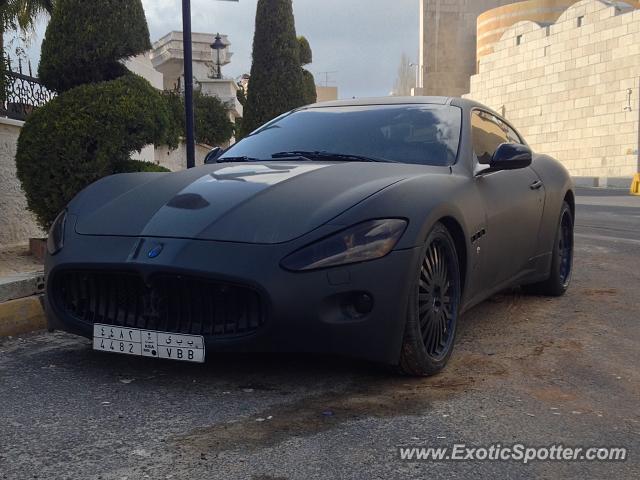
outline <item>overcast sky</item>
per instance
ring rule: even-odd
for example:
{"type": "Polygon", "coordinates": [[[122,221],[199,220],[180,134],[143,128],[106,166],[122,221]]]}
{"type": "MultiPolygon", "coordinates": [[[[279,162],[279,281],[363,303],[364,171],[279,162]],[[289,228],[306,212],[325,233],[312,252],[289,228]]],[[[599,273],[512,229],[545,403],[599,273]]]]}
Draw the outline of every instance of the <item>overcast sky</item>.
{"type": "MultiPolygon", "coordinates": [[[[297,34],[306,36],[311,44],[314,56],[314,63],[308,67],[315,75],[317,83],[324,84],[324,77],[320,72],[336,72],[329,75],[330,85],[338,85],[341,98],[387,95],[393,87],[401,54],[406,53],[413,61],[417,61],[419,36],[419,0],[293,0],[297,34]]],[[[218,32],[228,34],[234,56],[231,64],[224,69],[225,76],[235,77],[250,70],[256,6],[257,0],[241,0],[237,2],[209,0],[192,0],[193,31],[211,33],[218,32]]],[[[142,0],[147,14],[152,42],[171,30],[181,30],[181,0],[142,0]]],[[[36,64],[44,27],[40,27],[32,43],[29,54],[36,64]]]]}

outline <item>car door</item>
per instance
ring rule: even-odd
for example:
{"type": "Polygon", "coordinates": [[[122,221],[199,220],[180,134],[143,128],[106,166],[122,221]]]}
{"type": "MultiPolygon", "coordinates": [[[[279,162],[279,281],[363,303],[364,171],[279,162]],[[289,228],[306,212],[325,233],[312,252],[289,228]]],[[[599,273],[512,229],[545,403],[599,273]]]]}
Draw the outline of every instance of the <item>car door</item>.
{"type": "Polygon", "coordinates": [[[538,234],[544,206],[544,185],[531,167],[481,174],[482,168],[489,163],[499,145],[503,143],[524,143],[517,133],[508,124],[489,112],[474,109],[471,122],[476,171],[475,185],[484,204],[486,228],[475,234],[480,250],[482,269],[487,286],[497,286],[527,272],[533,263],[538,234]]]}

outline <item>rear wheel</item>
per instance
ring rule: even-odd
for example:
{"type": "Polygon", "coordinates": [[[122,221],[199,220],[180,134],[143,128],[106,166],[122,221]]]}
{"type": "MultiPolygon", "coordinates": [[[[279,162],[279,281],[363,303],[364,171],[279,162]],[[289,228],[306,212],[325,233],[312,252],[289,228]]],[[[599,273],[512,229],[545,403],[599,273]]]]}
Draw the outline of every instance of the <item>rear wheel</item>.
{"type": "Polygon", "coordinates": [[[444,368],[452,353],[456,332],[461,293],[459,264],[454,242],[446,228],[438,223],[430,233],[424,246],[419,267],[409,296],[406,323],[399,368],[402,374],[417,376],[428,376],[436,374],[444,368]]]}
{"type": "Polygon", "coordinates": [[[542,282],[530,285],[524,287],[526,291],[536,294],[550,296],[561,296],[567,291],[572,277],[574,238],[574,222],[572,213],[570,207],[567,202],[563,203],[553,249],[551,270],[549,278],[542,282]]]}

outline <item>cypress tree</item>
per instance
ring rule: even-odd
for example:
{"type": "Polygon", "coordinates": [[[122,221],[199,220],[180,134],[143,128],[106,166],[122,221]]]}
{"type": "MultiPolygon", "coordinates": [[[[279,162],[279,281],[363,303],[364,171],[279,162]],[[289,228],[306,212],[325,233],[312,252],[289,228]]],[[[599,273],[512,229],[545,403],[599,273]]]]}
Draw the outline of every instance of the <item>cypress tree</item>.
{"type": "Polygon", "coordinates": [[[312,63],[313,61],[312,49],[311,48],[308,40],[303,36],[298,37],[299,49],[300,62],[302,66],[304,66],[312,63]]]}
{"type": "Polygon", "coordinates": [[[292,4],[291,0],[258,0],[253,48],[253,62],[251,70],[251,78],[245,112],[242,124],[243,133],[248,134],[266,122],[285,112],[305,104],[304,83],[300,59],[300,50],[296,34],[292,4]]]}
{"type": "Polygon", "coordinates": [[[126,68],[121,64],[121,60],[143,53],[151,48],[148,28],[141,0],[103,0],[97,1],[75,0],[58,0],[42,44],[42,52],[38,75],[46,87],[57,92],[62,92],[79,85],[111,80],[119,77],[126,73],[126,68]]]}
{"type": "MultiPolygon", "coordinates": [[[[315,80],[311,72],[303,68],[302,72],[303,76],[304,100],[305,104],[314,104],[317,100],[317,93],[315,80]]],[[[312,63],[313,59],[312,50],[308,41],[304,36],[298,37],[300,61],[302,67],[312,63]]]]}

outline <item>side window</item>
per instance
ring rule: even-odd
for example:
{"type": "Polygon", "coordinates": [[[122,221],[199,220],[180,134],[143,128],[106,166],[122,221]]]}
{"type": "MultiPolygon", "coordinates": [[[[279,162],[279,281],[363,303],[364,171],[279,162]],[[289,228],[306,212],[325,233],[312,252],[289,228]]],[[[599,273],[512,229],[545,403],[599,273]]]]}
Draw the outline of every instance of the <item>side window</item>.
{"type": "Polygon", "coordinates": [[[495,152],[500,144],[505,143],[521,143],[520,139],[513,129],[496,117],[488,113],[481,111],[472,111],[472,137],[474,150],[480,164],[489,164],[495,152]]]}

